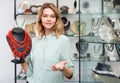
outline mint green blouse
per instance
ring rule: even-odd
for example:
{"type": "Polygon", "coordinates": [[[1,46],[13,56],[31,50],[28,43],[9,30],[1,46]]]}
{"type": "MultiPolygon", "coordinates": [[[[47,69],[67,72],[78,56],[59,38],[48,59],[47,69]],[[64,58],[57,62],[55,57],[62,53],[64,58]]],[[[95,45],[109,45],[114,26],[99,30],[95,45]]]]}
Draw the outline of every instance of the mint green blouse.
{"type": "Polygon", "coordinates": [[[27,75],[27,79],[29,83],[64,83],[64,76],[62,72],[60,71],[52,71],[51,66],[56,64],[63,60],[66,60],[68,63],[64,66],[68,67],[72,67],[70,68],[74,69],[73,61],[72,57],[72,53],[71,44],[69,38],[64,35],[59,36],[59,38],[57,38],[53,35],[55,34],[51,34],[47,36],[45,36],[41,39],[35,38],[37,37],[33,38],[32,43],[32,47],[30,55],[25,59],[29,62],[28,66],[28,70],[26,74],[27,75]]]}

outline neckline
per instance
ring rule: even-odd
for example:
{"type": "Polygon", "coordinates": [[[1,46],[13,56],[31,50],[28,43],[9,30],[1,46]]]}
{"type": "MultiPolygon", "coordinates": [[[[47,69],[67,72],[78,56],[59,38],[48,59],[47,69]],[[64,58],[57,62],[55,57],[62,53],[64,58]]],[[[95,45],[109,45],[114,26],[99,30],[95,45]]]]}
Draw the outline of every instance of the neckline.
{"type": "Polygon", "coordinates": [[[55,35],[55,33],[53,32],[48,35],[44,35],[43,38],[44,39],[48,39],[55,35]]]}

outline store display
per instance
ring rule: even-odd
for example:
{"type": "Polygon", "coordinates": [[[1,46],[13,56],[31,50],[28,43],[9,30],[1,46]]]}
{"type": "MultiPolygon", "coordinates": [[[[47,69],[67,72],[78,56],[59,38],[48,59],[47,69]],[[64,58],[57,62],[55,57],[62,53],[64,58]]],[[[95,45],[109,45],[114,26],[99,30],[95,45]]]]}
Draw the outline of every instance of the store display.
{"type": "Polygon", "coordinates": [[[93,72],[100,74],[105,74],[114,75],[114,74],[112,70],[110,65],[103,63],[97,63],[97,65],[93,70],[93,72]]]}
{"type": "Polygon", "coordinates": [[[35,30],[34,32],[35,26],[35,22],[27,24],[25,24],[25,28],[24,28],[30,36],[35,36],[35,30]]]}
{"type": "Polygon", "coordinates": [[[42,5],[31,5],[30,8],[29,8],[32,13],[33,14],[37,14],[40,9],[42,5]]]}
{"type": "Polygon", "coordinates": [[[115,31],[118,38],[120,37],[120,29],[116,29],[115,31]]]}
{"type": "Polygon", "coordinates": [[[120,79],[119,76],[116,75],[112,70],[110,65],[103,63],[98,63],[95,69],[93,69],[93,73],[94,72],[96,77],[94,78],[99,78],[102,82],[107,83],[111,83],[115,82],[116,83],[120,83],[120,79]]]}
{"type": "Polygon", "coordinates": [[[90,5],[88,1],[84,1],[82,4],[82,8],[87,9],[88,9],[90,5]]]}
{"type": "MultiPolygon", "coordinates": [[[[78,26],[79,22],[78,21],[74,21],[71,25],[71,27],[70,27],[73,32],[75,33],[79,33],[78,27],[79,25],[78,26]]],[[[84,28],[83,27],[83,29],[84,29],[84,28]]],[[[82,29],[81,28],[81,30],[82,30],[82,29]]]]}
{"type": "Polygon", "coordinates": [[[102,11],[102,0],[81,0],[80,3],[80,9],[81,13],[101,13],[102,11]]]}
{"type": "MultiPolygon", "coordinates": [[[[76,41],[76,46],[77,50],[81,53],[79,54],[83,54],[87,51],[89,44],[87,42],[86,43],[84,39],[80,39],[77,43],[76,41]]],[[[82,57],[82,56],[81,55],[81,57],[82,57]]]]}
{"type": "Polygon", "coordinates": [[[120,0],[113,0],[114,8],[118,5],[120,5],[120,0]]]}
{"type": "Polygon", "coordinates": [[[61,18],[64,25],[64,28],[65,32],[69,29],[71,24],[69,20],[65,17],[63,17],[61,18]]]}
{"type": "Polygon", "coordinates": [[[99,28],[102,22],[102,18],[100,17],[95,17],[93,18],[92,18],[91,22],[93,30],[93,34],[94,32],[95,36],[98,36],[99,35],[98,30],[99,32],[99,28]]]}
{"type": "Polygon", "coordinates": [[[75,53],[74,52],[74,57],[75,59],[79,59],[80,57],[75,53]]]}
{"type": "Polygon", "coordinates": [[[106,51],[107,53],[106,54],[108,57],[109,61],[120,61],[120,59],[118,55],[117,48],[116,50],[115,44],[105,44],[106,51]]]}
{"type": "Polygon", "coordinates": [[[67,6],[61,6],[60,9],[61,14],[68,14],[69,7],[67,6]]]}
{"type": "Polygon", "coordinates": [[[109,13],[110,13],[114,12],[114,6],[113,1],[110,0],[106,1],[108,0],[104,0],[104,12],[109,13]]]}
{"type": "Polygon", "coordinates": [[[80,25],[79,26],[79,21],[74,21],[71,25],[71,27],[70,27],[73,32],[77,34],[80,33],[82,35],[85,33],[86,29],[86,23],[84,21],[80,21],[80,25]]]}
{"type": "Polygon", "coordinates": [[[113,22],[111,21],[112,20],[106,17],[104,17],[103,20],[102,25],[99,29],[99,35],[101,38],[102,39],[106,41],[120,41],[119,35],[120,31],[119,29],[120,23],[118,19],[113,19],[113,22]]]}
{"type": "Polygon", "coordinates": [[[102,25],[99,29],[99,35],[102,40],[107,41],[116,41],[117,36],[108,18],[107,17],[103,17],[103,21],[102,25]]]}
{"type": "Polygon", "coordinates": [[[90,12],[89,7],[90,9],[90,4],[88,0],[83,0],[82,4],[81,5],[82,10],[86,13],[89,13],[90,12]]]}
{"type": "Polygon", "coordinates": [[[120,44],[115,44],[116,49],[119,57],[120,59],[120,44]]]}
{"type": "Polygon", "coordinates": [[[106,44],[105,46],[107,47],[105,48],[111,52],[114,50],[114,44],[106,44]]]}
{"type": "MultiPolygon", "coordinates": [[[[120,29],[120,18],[115,18],[117,19],[112,19],[115,31],[117,29],[120,29]]],[[[118,33],[118,35],[119,35],[119,34],[118,33]]]]}
{"type": "Polygon", "coordinates": [[[101,53],[102,55],[102,45],[94,45],[93,48],[93,54],[94,52],[93,58],[97,60],[98,58],[99,60],[101,53]]]}
{"type": "MultiPolygon", "coordinates": [[[[28,0],[24,0],[23,2],[19,3],[17,11],[18,13],[26,13],[25,11],[29,9],[31,4],[28,0]]],[[[27,13],[28,13],[28,12],[27,13]]]]}
{"type": "Polygon", "coordinates": [[[75,9],[73,8],[69,8],[68,10],[68,14],[74,14],[75,9]]]}
{"type": "MultiPolygon", "coordinates": [[[[119,40],[120,29],[119,24],[120,24],[118,20],[120,17],[120,5],[118,5],[120,0],[116,0],[117,3],[115,7],[114,6],[114,0],[80,0],[80,12],[81,10],[80,16],[80,20],[81,20],[86,22],[86,30],[84,34],[82,35],[80,35],[80,39],[83,39],[84,41],[84,42],[89,43],[89,47],[87,50],[85,49],[86,52],[84,54],[80,54],[80,57],[83,56],[85,56],[85,58],[79,58],[82,60],[80,60],[81,70],[81,83],[120,83],[119,66],[118,68],[120,56],[119,51],[120,51],[119,40]],[[90,63],[97,63],[97,65],[91,66],[90,63]],[[113,72],[113,67],[111,64],[114,63],[115,70],[113,72]],[[90,68],[93,67],[93,69],[90,68]],[[88,64],[86,64],[87,62],[88,64]],[[109,62],[110,64],[108,64],[109,62]],[[88,67],[89,65],[89,69],[88,67]],[[90,77],[87,77],[88,76],[90,77]]],[[[80,42],[80,46],[82,43],[82,42],[80,42]]],[[[81,30],[81,27],[80,28],[81,30]]],[[[81,51],[81,48],[80,49],[81,51]]]]}
{"type": "Polygon", "coordinates": [[[74,3],[74,10],[77,6],[77,1],[75,0],[74,3]]]}

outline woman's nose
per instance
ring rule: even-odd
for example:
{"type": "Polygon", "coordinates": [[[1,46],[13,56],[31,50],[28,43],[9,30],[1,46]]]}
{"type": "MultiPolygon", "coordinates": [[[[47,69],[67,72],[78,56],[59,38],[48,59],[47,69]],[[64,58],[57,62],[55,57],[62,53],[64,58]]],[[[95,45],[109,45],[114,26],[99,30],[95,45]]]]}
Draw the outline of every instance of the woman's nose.
{"type": "Polygon", "coordinates": [[[47,20],[51,20],[51,17],[47,17],[47,20]]]}

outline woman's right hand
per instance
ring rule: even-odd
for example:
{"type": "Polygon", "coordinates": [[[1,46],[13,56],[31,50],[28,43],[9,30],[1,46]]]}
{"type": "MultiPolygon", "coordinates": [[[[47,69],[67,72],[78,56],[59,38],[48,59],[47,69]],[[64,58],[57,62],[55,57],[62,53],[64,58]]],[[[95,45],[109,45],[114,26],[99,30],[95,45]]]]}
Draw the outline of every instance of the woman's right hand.
{"type": "Polygon", "coordinates": [[[57,71],[58,70],[63,71],[65,66],[66,63],[67,65],[67,61],[62,61],[56,64],[57,65],[52,65],[52,67],[51,67],[53,71],[57,71]]]}

